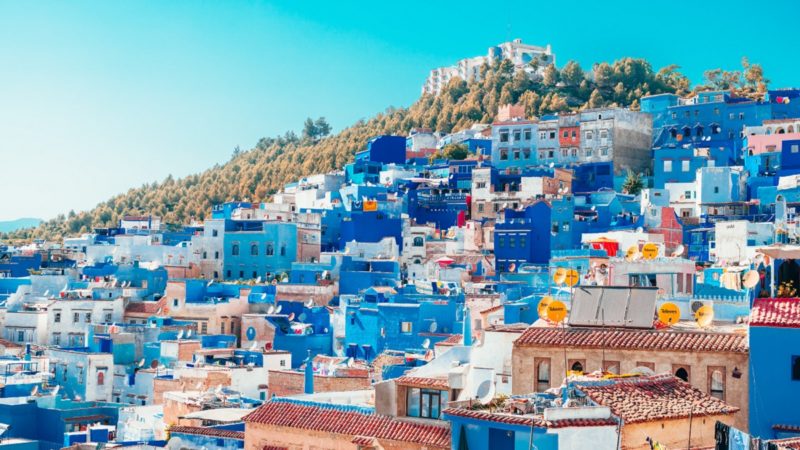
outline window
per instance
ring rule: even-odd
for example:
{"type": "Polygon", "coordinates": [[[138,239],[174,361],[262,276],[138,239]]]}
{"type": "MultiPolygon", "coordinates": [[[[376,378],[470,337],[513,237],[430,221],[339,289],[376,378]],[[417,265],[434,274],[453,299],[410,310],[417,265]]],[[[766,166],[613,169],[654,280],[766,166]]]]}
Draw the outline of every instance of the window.
{"type": "Polygon", "coordinates": [[[574,361],[570,361],[570,370],[576,372],[583,372],[585,367],[585,361],[581,360],[572,360],[574,361]]]}
{"type": "Polygon", "coordinates": [[[281,367],[285,367],[286,361],[282,359],[281,361],[280,359],[280,365],[281,367]]]}
{"type": "Polygon", "coordinates": [[[796,153],[800,152],[800,145],[796,144],[792,144],[794,145],[791,145],[791,150],[790,148],[791,153],[796,153]]]}
{"type": "Polygon", "coordinates": [[[720,114],[720,112],[719,108],[714,108],[713,112],[715,116],[720,114]]]}
{"type": "Polygon", "coordinates": [[[408,388],[407,401],[407,415],[413,417],[417,417],[438,419],[444,402],[446,405],[448,396],[446,391],[433,390],[429,389],[408,388]]]}
{"type": "Polygon", "coordinates": [[[244,278],[244,271],[239,271],[239,277],[240,279],[244,278]]]}
{"type": "Polygon", "coordinates": [[[673,372],[676,377],[686,382],[689,382],[689,376],[690,370],[688,366],[682,365],[673,365],[673,372]]]}
{"type": "Polygon", "coordinates": [[[637,361],[636,363],[636,367],[644,367],[649,369],[653,371],[655,371],[655,364],[651,362],[647,362],[637,361]]]}
{"type": "Polygon", "coordinates": [[[61,337],[60,333],[53,333],[52,340],[53,345],[57,345],[56,346],[60,345],[60,337],[61,337]]]}
{"type": "Polygon", "coordinates": [[[112,313],[110,312],[106,312],[104,316],[104,323],[108,323],[112,322],[112,313]]]}
{"type": "Polygon", "coordinates": [[[226,272],[226,276],[227,278],[231,278],[231,270],[227,270],[226,272]]]}
{"type": "Polygon", "coordinates": [[[531,129],[525,129],[524,132],[524,139],[527,140],[531,140],[532,138],[532,133],[531,129]]]}
{"type": "Polygon", "coordinates": [[[265,255],[268,256],[273,256],[274,254],[274,247],[272,243],[268,243],[266,244],[265,255]]]}
{"type": "Polygon", "coordinates": [[[501,149],[500,150],[500,159],[503,160],[508,160],[508,149],[503,148],[501,149]]]}
{"type": "Polygon", "coordinates": [[[97,385],[102,386],[100,385],[104,385],[104,380],[105,376],[103,372],[101,371],[100,370],[97,374],[97,385]]]}
{"type": "Polygon", "coordinates": [[[207,322],[201,322],[201,333],[203,334],[207,334],[208,329],[208,325],[207,322]]]}
{"type": "Polygon", "coordinates": [[[719,186],[714,186],[714,192],[715,194],[719,193],[719,186]]]}
{"type": "Polygon", "coordinates": [[[514,160],[519,160],[520,158],[520,152],[519,150],[515,150],[514,153],[514,160]]]}
{"type": "Polygon", "coordinates": [[[173,301],[173,307],[178,307],[179,305],[179,300],[178,298],[174,298],[173,301]]]}
{"type": "Polygon", "coordinates": [[[534,358],[535,366],[536,392],[542,392],[550,388],[550,381],[551,377],[550,370],[550,358],[534,358]]]}
{"type": "Polygon", "coordinates": [[[745,116],[744,113],[740,112],[739,115],[739,120],[744,120],[745,116]]]}
{"type": "Polygon", "coordinates": [[[56,311],[54,315],[54,322],[56,323],[60,323],[61,321],[61,313],[60,311],[56,311]]]}
{"type": "Polygon", "coordinates": [[[256,256],[259,254],[258,245],[256,244],[251,244],[250,253],[251,256],[256,256]]]}
{"type": "Polygon", "coordinates": [[[672,112],[671,114],[671,118],[673,119],[677,119],[677,114],[676,112],[672,112]]]}
{"type": "Polygon", "coordinates": [[[547,134],[543,131],[540,131],[539,134],[539,139],[542,140],[546,139],[547,134]]]}
{"type": "Polygon", "coordinates": [[[77,313],[73,313],[73,323],[78,323],[80,322],[80,318],[79,313],[75,312],[77,313]]]}
{"type": "Polygon", "coordinates": [[[484,211],[484,205],[483,203],[479,203],[477,206],[477,209],[479,213],[485,212],[484,211]]]}
{"type": "Polygon", "coordinates": [[[603,140],[607,139],[608,137],[608,131],[606,130],[600,130],[599,135],[600,139],[603,140]]]}
{"type": "Polygon", "coordinates": [[[553,158],[554,156],[554,150],[549,150],[548,153],[548,158],[553,158]]]}
{"type": "Polygon", "coordinates": [[[555,139],[556,137],[556,133],[555,131],[551,131],[549,137],[551,139],[555,139]]]}
{"type": "Polygon", "coordinates": [[[591,131],[587,131],[586,133],[585,131],[585,139],[588,140],[592,140],[593,136],[593,133],[591,131]]]}
{"type": "Polygon", "coordinates": [[[501,130],[499,135],[500,141],[501,142],[508,142],[509,138],[509,134],[508,130],[501,130]]]}
{"type": "Polygon", "coordinates": [[[238,256],[239,254],[239,246],[238,244],[234,244],[232,245],[231,254],[234,256],[238,256]]]}
{"type": "Polygon", "coordinates": [[[564,130],[562,134],[563,139],[564,138],[568,138],[569,133],[568,130],[564,130]]]}
{"type": "Polygon", "coordinates": [[[591,157],[593,153],[594,152],[590,149],[587,149],[586,152],[586,157],[591,157]]]}
{"type": "Polygon", "coordinates": [[[608,373],[614,374],[618,375],[620,372],[620,362],[618,361],[603,361],[603,372],[608,373]]]}
{"type": "Polygon", "coordinates": [[[208,258],[207,253],[207,251],[203,251],[202,255],[202,259],[206,259],[208,258]]]}
{"type": "Polygon", "coordinates": [[[577,136],[577,132],[576,130],[572,130],[571,133],[571,138],[574,140],[577,136]]]}
{"type": "Polygon", "coordinates": [[[280,256],[286,256],[286,247],[285,245],[281,245],[280,252],[280,256]]]}
{"type": "Polygon", "coordinates": [[[220,334],[225,334],[225,323],[223,322],[221,322],[220,327],[220,334]]]}
{"type": "Polygon", "coordinates": [[[672,160],[665,159],[663,162],[663,171],[666,172],[672,172],[672,160]]]}
{"type": "Polygon", "coordinates": [[[670,134],[672,138],[676,138],[678,133],[677,129],[676,128],[672,128],[671,130],[670,128],[670,134]]]}
{"type": "Polygon", "coordinates": [[[521,133],[519,130],[515,130],[513,134],[514,138],[514,141],[520,141],[521,139],[521,133]]]}
{"type": "Polygon", "coordinates": [[[408,334],[412,332],[412,322],[401,322],[400,327],[401,334],[402,333],[408,334]]]}
{"type": "Polygon", "coordinates": [[[22,330],[18,330],[17,335],[17,341],[20,342],[25,342],[25,332],[22,330]]]}
{"type": "Polygon", "coordinates": [[[800,381],[800,356],[795,356],[794,354],[791,358],[791,365],[792,363],[791,370],[792,380],[795,381],[800,381]]]}
{"type": "Polygon", "coordinates": [[[413,246],[416,247],[420,247],[424,246],[424,241],[423,237],[418,236],[413,238],[413,246]]]}
{"type": "Polygon", "coordinates": [[[513,236],[509,236],[509,247],[512,248],[516,247],[516,238],[513,236]]]}
{"type": "Polygon", "coordinates": [[[220,259],[219,258],[219,251],[215,251],[214,258],[216,260],[220,259]]]}
{"type": "Polygon", "coordinates": [[[725,400],[725,367],[709,367],[708,370],[709,396],[710,395],[721,400],[725,400]]]}
{"type": "Polygon", "coordinates": [[[519,246],[524,248],[525,247],[527,242],[526,241],[526,236],[522,235],[524,236],[520,236],[519,241],[519,246]]]}
{"type": "Polygon", "coordinates": [[[252,271],[251,276],[251,278],[256,279],[258,275],[257,276],[257,271],[252,271]]]}
{"type": "Polygon", "coordinates": [[[681,163],[681,170],[684,172],[689,172],[690,168],[690,161],[688,160],[682,160],[681,163]]]}
{"type": "Polygon", "coordinates": [[[600,151],[601,156],[608,156],[608,148],[601,148],[600,151]]]}

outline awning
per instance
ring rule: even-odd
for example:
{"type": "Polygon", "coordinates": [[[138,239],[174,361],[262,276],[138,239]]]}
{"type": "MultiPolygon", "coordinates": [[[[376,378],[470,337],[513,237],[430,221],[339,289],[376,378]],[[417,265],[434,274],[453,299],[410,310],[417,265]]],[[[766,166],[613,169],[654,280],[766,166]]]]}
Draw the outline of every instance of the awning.
{"type": "Polygon", "coordinates": [[[759,248],[756,251],[774,259],[800,259],[800,246],[794,245],[772,245],[759,248]]]}

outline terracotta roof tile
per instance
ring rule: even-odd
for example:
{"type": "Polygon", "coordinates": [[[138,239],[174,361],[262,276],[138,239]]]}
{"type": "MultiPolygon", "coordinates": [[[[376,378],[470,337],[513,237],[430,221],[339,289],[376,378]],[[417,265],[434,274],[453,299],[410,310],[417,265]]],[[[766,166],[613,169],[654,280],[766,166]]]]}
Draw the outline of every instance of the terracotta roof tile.
{"type": "Polygon", "coordinates": [[[800,432],[800,425],[777,424],[772,426],[772,429],[778,431],[799,432],[800,432]]]}
{"type": "Polygon", "coordinates": [[[483,410],[473,410],[462,408],[448,408],[443,411],[443,414],[469,418],[485,421],[516,425],[520,425],[528,427],[533,426],[544,428],[590,427],[599,426],[616,426],[617,422],[614,418],[602,419],[566,419],[554,421],[546,421],[540,416],[530,416],[516,415],[504,413],[494,413],[483,410]]]}
{"type": "Polygon", "coordinates": [[[453,346],[460,345],[462,341],[463,335],[459,334],[454,334],[452,335],[446,339],[436,343],[437,346],[453,346]]]}
{"type": "Polygon", "coordinates": [[[328,404],[297,401],[285,399],[276,399],[264,404],[243,418],[245,423],[255,423],[340,434],[354,437],[383,439],[401,442],[409,442],[434,447],[450,448],[450,429],[446,424],[426,424],[403,420],[393,417],[366,413],[355,408],[328,404]]]}
{"type": "Polygon", "coordinates": [[[789,437],[791,438],[778,439],[766,441],[771,444],[775,444],[779,449],[794,450],[800,450],[800,437],[789,437]]]}
{"type": "Polygon", "coordinates": [[[396,379],[396,383],[400,385],[415,387],[426,388],[449,389],[448,379],[444,378],[423,377],[407,376],[402,376],[396,379]]]}
{"type": "Polygon", "coordinates": [[[163,307],[166,301],[166,297],[164,297],[157,301],[132,301],[126,306],[125,313],[140,313],[153,314],[157,313],[159,309],[163,307]]]}
{"type": "Polygon", "coordinates": [[[178,433],[196,435],[210,436],[224,438],[243,440],[244,438],[244,432],[209,427],[189,426],[173,426],[169,428],[169,433],[178,433]]]}
{"type": "Polygon", "coordinates": [[[730,405],[701,391],[671,375],[659,375],[648,377],[627,378],[595,382],[587,382],[575,381],[576,388],[583,392],[592,400],[600,405],[609,407],[615,415],[622,418],[625,424],[639,423],[657,420],[686,418],[690,415],[697,417],[702,416],[736,413],[740,409],[730,405]]]}
{"type": "Polygon", "coordinates": [[[567,328],[565,333],[564,328],[529,327],[514,343],[514,347],[536,346],[559,347],[570,347],[607,348],[637,350],[663,350],[709,352],[727,352],[748,353],[747,337],[745,334],[702,331],[652,330],[609,328],[602,329],[594,328],[567,328]]]}
{"type": "Polygon", "coordinates": [[[480,314],[487,314],[500,310],[504,308],[504,305],[500,304],[501,305],[496,305],[480,311],[480,314]]]}
{"type": "Polygon", "coordinates": [[[777,298],[773,299],[756,299],[753,306],[750,317],[750,326],[778,327],[793,328],[800,328],[800,299],[796,298],[777,298]]]}

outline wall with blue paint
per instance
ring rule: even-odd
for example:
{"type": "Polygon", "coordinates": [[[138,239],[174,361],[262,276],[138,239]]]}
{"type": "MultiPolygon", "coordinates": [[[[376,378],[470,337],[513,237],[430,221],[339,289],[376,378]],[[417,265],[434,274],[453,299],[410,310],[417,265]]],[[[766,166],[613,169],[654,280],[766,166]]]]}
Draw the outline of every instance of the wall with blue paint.
{"type": "Polygon", "coordinates": [[[295,223],[270,222],[262,222],[259,229],[243,231],[226,231],[223,238],[224,252],[224,261],[223,276],[227,279],[251,279],[290,270],[292,262],[296,261],[297,247],[297,229],[295,223]],[[238,254],[235,254],[238,247],[238,254]]]}
{"type": "Polygon", "coordinates": [[[800,329],[750,326],[749,409],[749,434],[765,438],[774,437],[773,424],[800,424],[800,409],[796,402],[800,397],[800,380],[792,380],[792,362],[794,357],[800,357],[800,349],[796,346],[800,339],[800,329]]]}

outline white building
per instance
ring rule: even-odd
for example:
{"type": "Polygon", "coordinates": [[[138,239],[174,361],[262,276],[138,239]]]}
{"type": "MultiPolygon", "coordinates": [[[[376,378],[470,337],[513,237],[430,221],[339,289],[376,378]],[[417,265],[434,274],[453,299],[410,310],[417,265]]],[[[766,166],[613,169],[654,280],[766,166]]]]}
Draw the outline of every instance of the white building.
{"type": "Polygon", "coordinates": [[[523,70],[531,74],[543,72],[544,68],[551,64],[555,64],[555,57],[549,44],[545,47],[523,44],[520,38],[488,48],[487,56],[480,56],[462,59],[452,66],[441,67],[432,70],[422,88],[422,94],[431,94],[438,95],[452,78],[458,77],[468,82],[480,80],[481,67],[485,64],[489,64],[498,59],[506,59],[512,62],[516,70],[523,70]],[[535,58],[538,62],[537,70],[530,64],[535,58]]]}
{"type": "Polygon", "coordinates": [[[86,338],[89,325],[105,323],[122,323],[124,310],[122,297],[118,296],[112,299],[56,300],[51,303],[47,310],[47,323],[48,343],[55,346],[70,347],[80,347],[88,345],[86,338]]]}

